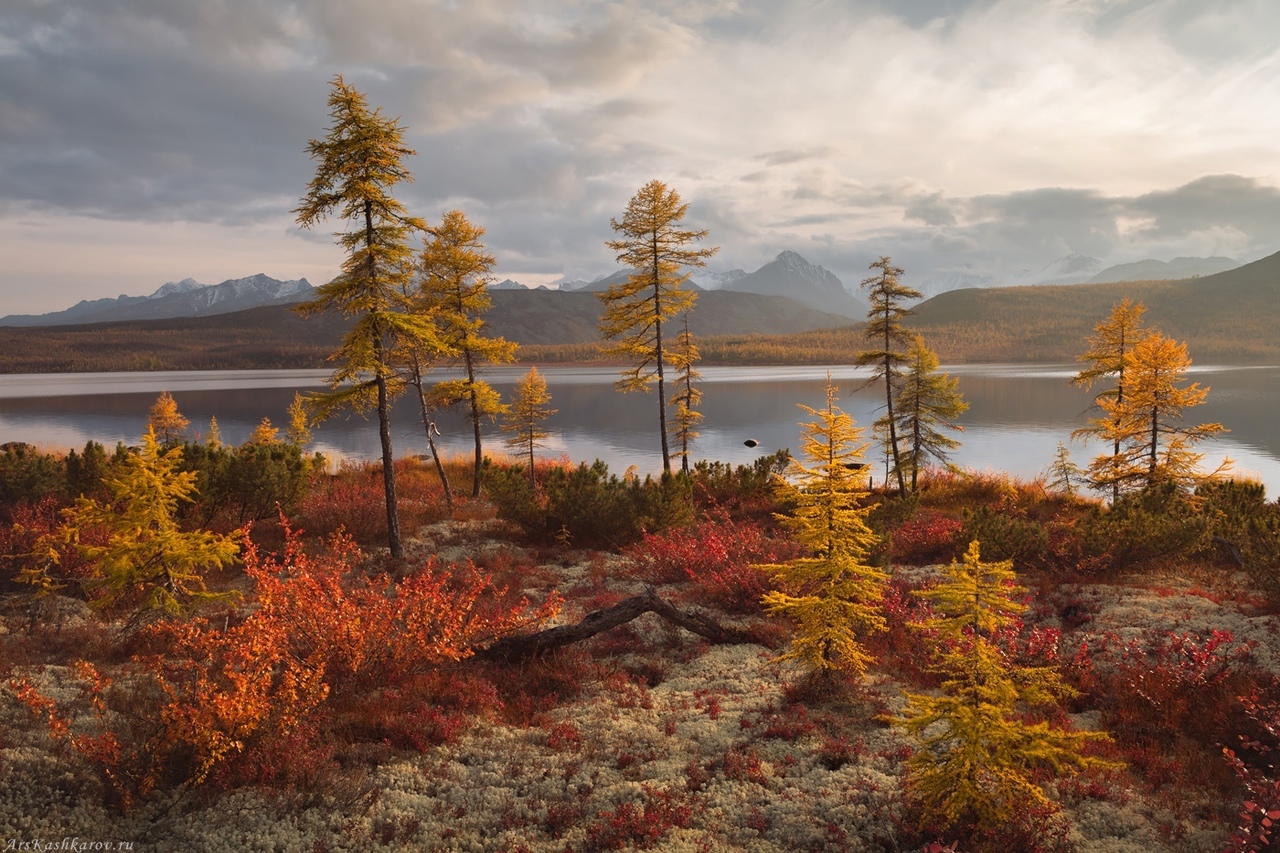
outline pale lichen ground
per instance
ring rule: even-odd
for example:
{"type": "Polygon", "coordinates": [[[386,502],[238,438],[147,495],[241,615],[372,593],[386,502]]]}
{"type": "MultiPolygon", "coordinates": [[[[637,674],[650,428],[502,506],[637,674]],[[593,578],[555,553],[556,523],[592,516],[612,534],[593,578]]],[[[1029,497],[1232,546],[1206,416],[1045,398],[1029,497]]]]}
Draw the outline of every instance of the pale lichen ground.
{"type": "MultiPolygon", "coordinates": [[[[7,689],[0,695],[0,840],[134,840],[139,850],[282,851],[397,849],[548,852],[583,851],[592,828],[623,805],[666,794],[689,811],[686,825],[669,830],[652,849],[674,851],[896,850],[906,737],[859,706],[841,730],[857,747],[855,759],[832,770],[820,760],[822,732],[786,737],[764,737],[764,720],[784,707],[783,685],[789,676],[769,650],[753,645],[709,647],[648,615],[632,624],[641,650],[617,657],[618,666],[648,658],[663,674],[655,687],[605,679],[531,728],[481,721],[456,743],[402,756],[373,769],[342,803],[303,804],[242,790],[205,803],[195,796],[147,804],[124,817],[101,806],[101,784],[49,741],[7,689]]],[[[1084,631],[1147,639],[1168,631],[1206,634],[1216,627],[1259,642],[1256,658],[1272,671],[1280,659],[1280,622],[1199,596],[1098,583],[1072,590],[1093,613],[1084,631]]],[[[1065,802],[1071,840],[1080,852],[1218,851],[1226,841],[1224,828],[1175,819],[1171,804],[1122,776],[1123,796],[1065,802]]],[[[595,562],[550,568],[567,587],[600,579],[613,564],[595,562]]],[[[23,672],[53,697],[71,698],[70,678],[64,667],[23,672]]],[[[892,714],[902,710],[901,686],[884,676],[874,676],[867,689],[892,714]]],[[[631,583],[616,585],[620,593],[638,592],[631,583]]]]}

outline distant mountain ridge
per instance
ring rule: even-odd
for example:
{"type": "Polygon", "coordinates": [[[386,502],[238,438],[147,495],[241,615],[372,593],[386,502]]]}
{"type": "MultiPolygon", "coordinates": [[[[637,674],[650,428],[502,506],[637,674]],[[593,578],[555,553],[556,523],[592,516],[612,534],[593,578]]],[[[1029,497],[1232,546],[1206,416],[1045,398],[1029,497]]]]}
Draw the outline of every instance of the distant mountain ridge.
{"type": "Polygon", "coordinates": [[[945,361],[1075,361],[1096,324],[1105,318],[1115,303],[1126,297],[1144,303],[1146,325],[1188,345],[1194,358],[1201,363],[1250,364],[1265,363],[1280,358],[1280,252],[1221,273],[1190,278],[949,290],[917,305],[907,325],[920,331],[945,361]]]}
{"type": "MultiPolygon", "coordinates": [[[[794,251],[784,250],[773,260],[752,273],[737,269],[719,273],[693,270],[687,286],[700,291],[728,291],[789,298],[813,310],[852,319],[860,319],[867,314],[868,304],[852,293],[839,278],[825,268],[811,263],[794,251]]],[[[588,282],[579,280],[560,283],[560,289],[569,292],[602,292],[613,285],[625,282],[630,274],[630,270],[621,270],[588,282]]]]}
{"type": "Polygon", "coordinates": [[[1150,259],[1108,267],[1090,279],[1088,283],[1103,283],[1129,281],[1158,280],[1178,280],[1216,274],[1232,270],[1241,266],[1240,262],[1227,257],[1213,256],[1208,258],[1194,257],[1176,257],[1168,262],[1150,259]]]}
{"type": "Polygon", "coordinates": [[[303,301],[313,297],[315,289],[305,278],[282,281],[260,273],[249,277],[228,280],[216,285],[204,285],[191,278],[165,283],[148,296],[126,296],[82,301],[66,310],[39,315],[11,315],[0,318],[0,326],[48,326],[188,317],[228,313],[262,306],[303,301]]]}

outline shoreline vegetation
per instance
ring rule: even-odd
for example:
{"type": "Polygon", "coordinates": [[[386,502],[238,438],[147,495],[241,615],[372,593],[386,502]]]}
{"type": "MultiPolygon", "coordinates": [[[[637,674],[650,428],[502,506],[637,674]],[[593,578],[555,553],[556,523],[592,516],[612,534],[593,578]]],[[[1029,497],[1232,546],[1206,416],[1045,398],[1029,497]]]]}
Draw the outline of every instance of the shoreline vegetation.
{"type": "MultiPolygon", "coordinates": [[[[335,323],[332,338],[296,334],[288,322],[273,330],[255,323],[240,328],[206,327],[197,321],[156,321],[149,323],[119,323],[58,327],[0,327],[0,373],[71,373],[193,370],[331,369],[330,357],[339,334],[335,323]]],[[[787,335],[724,335],[698,339],[701,366],[828,365],[848,362],[850,352],[863,338],[863,324],[787,335]]],[[[1087,330],[1063,345],[1034,346],[989,329],[958,336],[941,329],[907,322],[908,329],[923,331],[944,364],[986,363],[1041,364],[1074,362],[1087,330]]],[[[581,364],[595,366],[619,366],[622,362],[606,356],[603,342],[555,344],[521,344],[516,352],[516,363],[524,365],[581,364]]],[[[1201,364],[1244,366],[1280,363],[1280,340],[1264,341],[1248,350],[1205,343],[1195,333],[1183,336],[1201,364]]],[[[323,327],[325,317],[308,322],[323,327]]]]}

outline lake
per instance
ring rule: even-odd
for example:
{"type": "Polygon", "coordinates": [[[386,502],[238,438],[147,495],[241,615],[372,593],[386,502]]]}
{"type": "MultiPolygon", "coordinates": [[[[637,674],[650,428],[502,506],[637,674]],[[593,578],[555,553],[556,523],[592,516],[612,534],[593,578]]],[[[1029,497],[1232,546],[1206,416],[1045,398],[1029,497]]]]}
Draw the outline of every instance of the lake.
{"type": "MultiPolygon", "coordinates": [[[[265,416],[282,428],[295,391],[322,388],[329,372],[312,370],[0,375],[0,442],[25,441],[46,449],[81,448],[90,438],[111,447],[118,441],[136,443],[145,427],[148,411],[160,391],[170,391],[198,437],[215,415],[224,441],[239,444],[265,416]]],[[[961,365],[942,368],[956,377],[970,408],[960,420],[965,429],[952,460],[968,469],[1003,471],[1031,479],[1050,465],[1059,442],[1067,443],[1077,464],[1085,465],[1102,448],[1069,442],[1070,431],[1085,424],[1092,395],[1068,385],[1076,365],[961,365]]],[[[740,464],[780,448],[799,449],[800,421],[808,418],[795,404],[823,407],[828,369],[840,388],[840,406],[867,428],[880,414],[882,391],[865,387],[867,371],[850,367],[702,367],[703,420],[693,456],[740,464]],[[759,443],[755,450],[742,444],[750,438],[759,443]]],[[[618,474],[634,464],[642,473],[661,470],[655,394],[615,392],[616,368],[558,365],[542,368],[557,412],[546,423],[551,436],[543,455],[587,462],[599,458],[618,474]]],[[[1209,467],[1229,455],[1238,471],[1265,482],[1269,498],[1280,494],[1280,367],[1196,367],[1190,378],[1211,388],[1207,402],[1189,413],[1191,423],[1219,421],[1232,432],[1202,446],[1209,467]]],[[[375,421],[353,416],[333,419],[317,428],[312,448],[339,458],[373,459],[381,456],[375,421]]],[[[427,452],[415,405],[405,398],[394,408],[393,435],[397,456],[427,452]]],[[[442,446],[449,452],[469,453],[471,436],[461,413],[441,418],[442,446]]],[[[508,399],[527,366],[489,369],[484,376],[508,399]]],[[[489,449],[501,450],[501,436],[496,427],[485,426],[489,449]]],[[[881,453],[867,452],[879,479],[884,475],[881,453]]]]}

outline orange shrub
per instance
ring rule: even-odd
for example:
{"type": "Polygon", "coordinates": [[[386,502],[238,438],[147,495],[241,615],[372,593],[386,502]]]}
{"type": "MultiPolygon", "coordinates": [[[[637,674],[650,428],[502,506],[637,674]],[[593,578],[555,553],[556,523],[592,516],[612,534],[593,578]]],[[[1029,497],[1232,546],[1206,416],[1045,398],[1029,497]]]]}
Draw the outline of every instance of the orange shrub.
{"type": "MultiPolygon", "coordinates": [[[[369,728],[349,725],[352,713],[376,722],[377,738],[420,749],[426,741],[453,737],[462,725],[456,716],[431,710],[442,703],[441,688],[452,681],[431,676],[493,640],[556,613],[560,601],[554,597],[535,609],[525,599],[513,603],[470,565],[443,570],[433,561],[398,583],[385,573],[366,575],[359,570],[363,555],[349,537],[334,536],[314,555],[286,523],[284,553],[266,556],[250,543],[245,550],[245,571],[257,584],[256,609],[229,617],[221,627],[205,619],[161,622],[149,627],[139,642],[151,652],[137,657],[127,693],[107,694],[101,684],[91,684],[96,709],[108,699],[134,703],[127,719],[146,721],[139,730],[117,733],[105,730],[96,742],[72,743],[116,786],[124,807],[164,781],[297,784],[322,775],[317,766],[328,761],[331,745],[369,728]],[[102,745],[129,744],[127,748],[106,749],[102,745]]],[[[23,701],[49,718],[55,737],[71,729],[60,711],[27,688],[23,701]]],[[[476,702],[461,700],[455,706],[476,709],[476,702]]],[[[495,692],[467,688],[477,695],[496,696],[495,692]]]]}

